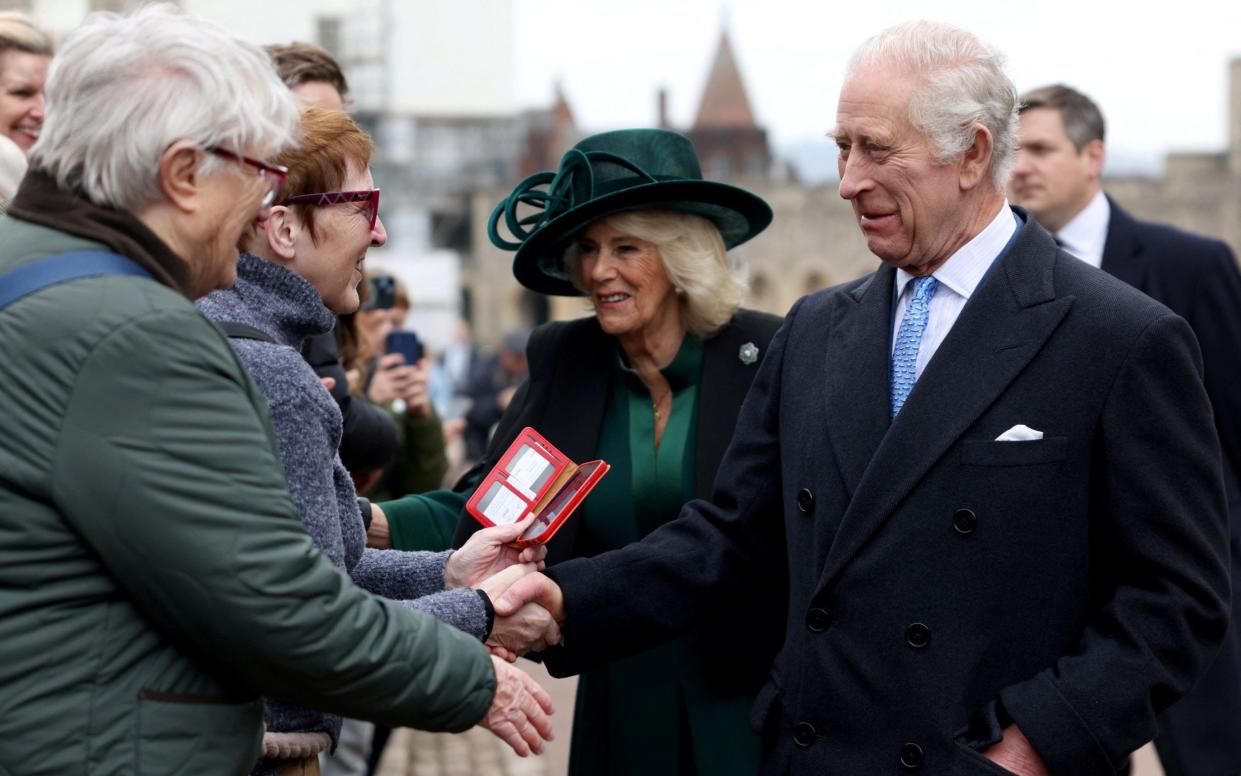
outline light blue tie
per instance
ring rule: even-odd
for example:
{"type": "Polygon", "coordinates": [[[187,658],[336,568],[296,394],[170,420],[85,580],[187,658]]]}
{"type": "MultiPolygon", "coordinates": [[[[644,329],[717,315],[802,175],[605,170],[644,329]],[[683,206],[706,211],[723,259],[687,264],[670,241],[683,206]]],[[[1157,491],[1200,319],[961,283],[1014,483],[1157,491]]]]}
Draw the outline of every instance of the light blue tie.
{"type": "Polygon", "coordinates": [[[929,304],[939,284],[934,277],[926,276],[914,279],[912,298],[906,308],[896,338],[892,354],[890,379],[891,413],[894,419],[901,410],[917,379],[916,367],[920,343],[927,325],[929,316],[929,304]]]}

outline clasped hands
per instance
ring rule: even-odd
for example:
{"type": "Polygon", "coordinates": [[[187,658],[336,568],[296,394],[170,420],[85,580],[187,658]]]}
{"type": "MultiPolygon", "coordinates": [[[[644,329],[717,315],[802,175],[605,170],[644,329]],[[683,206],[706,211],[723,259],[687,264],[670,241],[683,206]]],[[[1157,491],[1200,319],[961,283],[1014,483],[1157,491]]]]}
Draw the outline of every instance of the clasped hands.
{"type": "Polygon", "coordinates": [[[494,624],[485,644],[492,654],[511,662],[519,656],[557,644],[560,639],[559,623],[540,602],[533,601],[501,611],[497,603],[511,587],[530,575],[545,579],[538,571],[544,567],[546,546],[537,545],[519,549],[510,546],[531,524],[535,518],[531,517],[519,523],[487,528],[476,532],[464,546],[450,555],[444,571],[445,588],[472,587],[485,592],[496,609],[494,624]]]}

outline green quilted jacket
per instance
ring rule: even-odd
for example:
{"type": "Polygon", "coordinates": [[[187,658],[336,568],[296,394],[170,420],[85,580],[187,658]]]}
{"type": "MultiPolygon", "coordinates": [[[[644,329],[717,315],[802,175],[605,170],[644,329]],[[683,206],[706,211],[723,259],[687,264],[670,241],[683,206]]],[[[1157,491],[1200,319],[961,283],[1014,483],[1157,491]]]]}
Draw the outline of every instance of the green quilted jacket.
{"type": "MultiPolygon", "coordinates": [[[[423,614],[373,597],[355,586],[313,547],[288,499],[265,403],[225,339],[183,296],[149,279],[102,277],[69,282],[14,302],[0,314],[0,774],[244,774],[255,763],[262,735],[262,694],[390,725],[458,731],[477,723],[490,704],[496,679],[480,642],[423,614]]],[[[0,216],[0,273],[47,254],[103,247],[47,228],[0,216]]]]}

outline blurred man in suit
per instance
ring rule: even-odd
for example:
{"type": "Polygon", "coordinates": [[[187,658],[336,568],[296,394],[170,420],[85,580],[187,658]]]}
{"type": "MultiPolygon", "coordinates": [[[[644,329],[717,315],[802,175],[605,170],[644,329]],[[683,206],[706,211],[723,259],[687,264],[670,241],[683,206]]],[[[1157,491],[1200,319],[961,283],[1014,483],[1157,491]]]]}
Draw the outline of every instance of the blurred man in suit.
{"type": "MultiPolygon", "coordinates": [[[[1020,148],[1011,186],[1012,201],[1023,206],[1072,254],[1147,293],[1186,319],[1196,334],[1202,351],[1206,389],[1214,409],[1215,423],[1221,442],[1231,524],[1232,580],[1241,579],[1241,404],[1241,273],[1230,249],[1222,242],[1131,217],[1103,192],[1100,177],[1105,157],[1105,122],[1097,104],[1079,92],[1060,84],[1031,90],[1022,97],[1020,148]]],[[[1241,773],[1241,627],[1233,626],[1213,667],[1193,691],[1161,717],[1156,745],[1168,776],[1208,776],[1241,773]]],[[[1241,609],[1241,597],[1233,597],[1234,624],[1241,609]]]]}

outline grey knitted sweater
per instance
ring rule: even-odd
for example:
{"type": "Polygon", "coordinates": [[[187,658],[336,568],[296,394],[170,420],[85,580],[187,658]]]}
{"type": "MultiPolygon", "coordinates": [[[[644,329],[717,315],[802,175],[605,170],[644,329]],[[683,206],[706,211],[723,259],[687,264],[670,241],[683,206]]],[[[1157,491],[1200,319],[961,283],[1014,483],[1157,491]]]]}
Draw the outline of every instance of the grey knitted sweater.
{"type": "MultiPolygon", "coordinates": [[[[481,639],[485,638],[487,615],[480,595],[473,589],[444,590],[443,570],[449,553],[409,552],[367,549],[365,530],[352,481],[337,453],[342,431],[340,409],[298,350],[307,336],[331,330],[334,318],[313,286],[296,273],[244,252],[239,259],[236,284],[230,289],[214,292],[196,303],[205,316],[216,322],[231,321],[256,327],[271,336],[278,344],[248,339],[231,339],[234,349],[267,400],[291,499],[316,546],[363,588],[429,614],[481,639]]],[[[324,730],[336,740],[341,722],[338,717],[268,699],[267,729],[282,732],[324,730]]]]}

